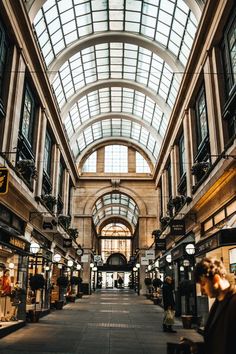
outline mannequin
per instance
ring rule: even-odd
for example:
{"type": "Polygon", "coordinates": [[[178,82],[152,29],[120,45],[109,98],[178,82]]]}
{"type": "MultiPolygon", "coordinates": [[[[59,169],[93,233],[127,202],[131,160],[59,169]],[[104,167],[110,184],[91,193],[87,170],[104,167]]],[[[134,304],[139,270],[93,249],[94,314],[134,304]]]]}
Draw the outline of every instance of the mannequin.
{"type": "Polygon", "coordinates": [[[1,321],[9,321],[11,316],[10,314],[11,312],[11,305],[10,298],[11,292],[10,273],[8,269],[5,269],[3,273],[3,275],[0,280],[1,299],[0,303],[1,315],[1,321]]]}

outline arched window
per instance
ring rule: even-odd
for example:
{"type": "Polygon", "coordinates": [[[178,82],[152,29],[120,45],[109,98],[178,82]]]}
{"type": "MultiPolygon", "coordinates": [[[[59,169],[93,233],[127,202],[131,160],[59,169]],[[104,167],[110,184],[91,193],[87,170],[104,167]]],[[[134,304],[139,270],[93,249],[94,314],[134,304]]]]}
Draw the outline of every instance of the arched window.
{"type": "Polygon", "coordinates": [[[126,146],[120,145],[109,145],[105,147],[105,172],[108,173],[128,173],[128,149],[126,146]]]}
{"type": "Polygon", "coordinates": [[[83,170],[81,171],[86,172],[96,172],[97,158],[97,151],[94,152],[88,157],[83,166],[83,170]]]}
{"type": "Polygon", "coordinates": [[[150,168],[147,162],[142,155],[138,152],[136,152],[136,173],[151,173],[150,168]]]}

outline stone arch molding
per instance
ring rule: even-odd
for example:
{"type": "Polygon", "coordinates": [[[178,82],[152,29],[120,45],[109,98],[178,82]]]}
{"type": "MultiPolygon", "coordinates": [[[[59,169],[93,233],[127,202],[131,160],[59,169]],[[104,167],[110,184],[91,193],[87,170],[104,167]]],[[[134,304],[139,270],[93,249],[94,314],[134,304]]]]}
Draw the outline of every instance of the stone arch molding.
{"type": "Polygon", "coordinates": [[[85,204],[84,209],[84,214],[87,215],[92,215],[92,211],[96,201],[105,195],[111,193],[121,193],[126,195],[134,200],[134,201],[137,205],[139,209],[140,214],[138,215],[146,215],[147,213],[147,207],[143,200],[129,188],[121,187],[117,187],[119,188],[115,189],[111,186],[107,187],[105,187],[97,192],[94,196],[88,198],[85,204]]]}
{"type": "Polygon", "coordinates": [[[98,233],[100,233],[103,228],[104,227],[115,219],[118,219],[116,220],[121,222],[120,223],[128,227],[131,233],[133,234],[135,230],[134,229],[133,224],[131,224],[129,220],[126,217],[122,216],[120,216],[110,215],[102,219],[101,220],[96,226],[98,233]]]}

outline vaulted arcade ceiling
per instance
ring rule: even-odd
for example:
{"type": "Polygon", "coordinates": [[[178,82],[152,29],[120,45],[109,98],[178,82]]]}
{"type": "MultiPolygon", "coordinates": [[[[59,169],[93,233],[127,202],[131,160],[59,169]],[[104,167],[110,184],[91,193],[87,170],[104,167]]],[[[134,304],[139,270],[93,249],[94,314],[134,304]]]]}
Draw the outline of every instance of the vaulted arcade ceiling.
{"type": "Polygon", "coordinates": [[[48,73],[58,104],[74,156],[78,160],[92,148],[103,141],[116,140],[127,142],[131,141],[144,151],[155,164],[176,98],[184,69],[186,65],[202,10],[203,1],[195,0],[28,0],[27,5],[30,17],[47,67],[48,73]]]}

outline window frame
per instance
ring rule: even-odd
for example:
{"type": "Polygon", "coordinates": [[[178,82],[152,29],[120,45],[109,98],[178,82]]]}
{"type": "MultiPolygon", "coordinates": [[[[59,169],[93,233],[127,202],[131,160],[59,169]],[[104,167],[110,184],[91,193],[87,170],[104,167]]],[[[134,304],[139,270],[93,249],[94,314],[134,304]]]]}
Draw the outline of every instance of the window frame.
{"type": "Polygon", "coordinates": [[[43,167],[44,171],[49,178],[51,177],[51,167],[52,157],[51,159],[52,154],[53,140],[51,135],[47,129],[45,137],[44,154],[44,163],[43,167]],[[47,140],[48,142],[49,149],[47,149],[47,140]]]}
{"type": "Polygon", "coordinates": [[[34,94],[33,96],[33,91],[30,85],[26,79],[26,81],[24,87],[24,92],[22,101],[21,120],[20,128],[20,132],[23,138],[30,146],[33,151],[34,133],[34,129],[36,117],[36,100],[34,94]],[[27,136],[24,134],[23,129],[24,117],[25,107],[29,113],[29,121],[28,127],[27,136]],[[25,106],[26,104],[26,96],[27,94],[29,98],[31,103],[31,108],[30,113],[28,110],[25,106]]]}

